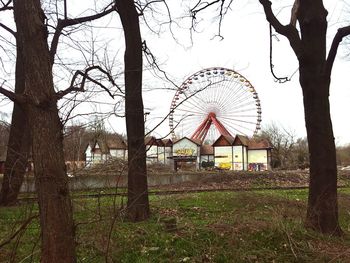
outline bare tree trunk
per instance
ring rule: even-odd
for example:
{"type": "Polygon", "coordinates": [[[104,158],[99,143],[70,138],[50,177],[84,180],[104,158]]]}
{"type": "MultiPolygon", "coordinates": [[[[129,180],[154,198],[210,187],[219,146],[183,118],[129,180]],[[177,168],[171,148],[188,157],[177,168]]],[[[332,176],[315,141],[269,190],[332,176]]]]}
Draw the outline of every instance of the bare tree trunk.
{"type": "Polygon", "coordinates": [[[328,90],[322,82],[312,83],[312,87],[305,87],[304,96],[304,101],[305,117],[310,157],[310,173],[309,192],[306,225],[311,228],[320,232],[338,235],[342,232],[338,223],[337,185],[337,177],[336,156],[334,139],[330,114],[328,96],[323,94],[328,90]]]}
{"type": "Polygon", "coordinates": [[[126,47],[125,56],[125,104],[126,122],[128,142],[128,200],[127,207],[129,219],[133,221],[141,221],[150,217],[147,180],[146,159],[146,153],[144,141],[144,116],[142,96],[142,44],[140,32],[138,15],[133,0],[119,0],[117,3],[117,9],[121,19],[124,31],[126,47]]]}
{"type": "Polygon", "coordinates": [[[41,262],[59,263],[57,262],[75,262],[74,225],[72,215],[72,210],[68,186],[68,178],[65,171],[65,165],[63,153],[63,144],[62,125],[59,118],[53,82],[52,70],[47,40],[47,29],[44,23],[45,16],[41,8],[40,0],[14,0],[14,11],[18,38],[22,47],[23,65],[26,71],[25,78],[25,87],[23,107],[26,112],[32,138],[32,146],[36,187],[37,188],[42,236],[41,248],[42,248],[41,262]]]}
{"type": "Polygon", "coordinates": [[[298,15],[301,31],[301,50],[298,57],[300,70],[300,83],[303,91],[305,119],[310,157],[310,176],[309,193],[306,225],[311,228],[324,233],[339,235],[341,231],[338,221],[337,188],[337,179],[336,156],[334,138],[330,114],[329,97],[330,76],[326,71],[326,51],[327,13],[321,1],[300,1],[300,5],[298,15]]]}
{"type": "Polygon", "coordinates": [[[338,222],[337,181],[336,155],[334,139],[330,114],[329,95],[330,79],[331,71],[338,46],[343,37],[350,34],[350,27],[340,28],[335,37],[327,57],[326,57],[327,11],[324,7],[322,0],[303,0],[297,1],[293,12],[299,23],[300,33],[292,23],[284,26],[277,19],[274,15],[271,8],[271,2],[268,0],[258,0],[263,5],[267,20],[273,25],[277,32],[287,37],[299,61],[300,84],[303,92],[305,120],[310,158],[310,178],[308,204],[306,223],[307,226],[319,232],[335,235],[341,235],[342,231],[338,222]]]}
{"type": "MultiPolygon", "coordinates": [[[[5,163],[5,169],[0,196],[0,205],[5,206],[16,205],[18,194],[23,181],[26,170],[29,155],[30,143],[29,129],[26,116],[21,106],[21,105],[14,103],[9,137],[6,160],[5,163]]],[[[15,76],[15,94],[23,94],[25,87],[25,74],[23,66],[23,60],[21,54],[21,48],[20,43],[17,43],[16,71],[15,76]]]]}

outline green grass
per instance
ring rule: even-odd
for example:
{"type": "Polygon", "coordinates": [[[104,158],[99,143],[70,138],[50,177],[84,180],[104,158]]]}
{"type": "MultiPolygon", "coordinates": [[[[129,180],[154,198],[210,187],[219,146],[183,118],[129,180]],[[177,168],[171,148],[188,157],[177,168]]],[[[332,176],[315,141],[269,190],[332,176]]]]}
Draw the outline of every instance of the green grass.
{"type": "MultiPolygon", "coordinates": [[[[74,200],[74,217],[77,224],[77,245],[78,262],[107,262],[130,262],[275,262],[349,262],[350,254],[350,189],[340,189],[339,196],[340,223],[346,235],[341,238],[327,237],[303,228],[303,221],[306,209],[307,190],[277,190],[246,192],[207,192],[190,194],[163,196],[150,196],[152,217],[146,222],[132,223],[123,220],[123,210],[120,203],[126,203],[126,199],[107,197],[74,200]],[[176,229],[168,230],[167,225],[176,220],[176,229]],[[104,253],[109,245],[109,254],[104,253]]],[[[30,255],[34,251],[33,262],[38,262],[39,250],[38,239],[40,232],[37,220],[33,220],[19,240],[0,249],[0,262],[7,262],[12,254],[15,262],[30,262],[30,255]],[[16,254],[12,253],[17,246],[16,254]]],[[[0,240],[4,240],[20,225],[20,221],[37,211],[37,206],[23,205],[15,208],[0,208],[0,240]]]]}

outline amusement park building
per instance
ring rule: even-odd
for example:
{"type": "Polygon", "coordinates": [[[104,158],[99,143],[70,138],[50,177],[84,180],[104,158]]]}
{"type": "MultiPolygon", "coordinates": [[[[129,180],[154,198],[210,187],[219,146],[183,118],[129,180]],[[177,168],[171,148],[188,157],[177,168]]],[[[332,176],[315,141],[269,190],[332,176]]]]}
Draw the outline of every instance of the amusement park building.
{"type": "Polygon", "coordinates": [[[171,140],[169,139],[157,139],[152,136],[150,136],[145,138],[146,152],[146,161],[148,164],[153,163],[161,163],[165,165],[170,165],[171,161],[172,153],[172,148],[173,144],[171,140]]]}
{"type": "MultiPolygon", "coordinates": [[[[169,139],[158,139],[152,136],[145,138],[146,152],[146,164],[159,163],[169,166],[169,169],[177,170],[182,167],[188,165],[196,169],[199,169],[214,166],[219,169],[230,170],[270,170],[271,149],[273,149],[266,140],[260,140],[250,139],[242,135],[230,136],[222,135],[211,145],[202,145],[201,141],[185,137],[173,142],[169,139]]],[[[105,141],[101,140],[96,140],[88,144],[85,152],[86,156],[86,165],[103,162],[111,158],[121,158],[126,160],[127,156],[127,143],[120,138],[115,137],[105,141]]]]}
{"type": "Polygon", "coordinates": [[[260,140],[250,139],[244,136],[240,135],[236,135],[235,137],[222,135],[213,143],[214,153],[214,166],[222,169],[235,170],[270,170],[271,154],[272,147],[267,140],[260,140]]]}
{"type": "Polygon", "coordinates": [[[200,169],[200,159],[201,153],[200,155],[201,142],[196,140],[190,139],[186,137],[183,137],[173,143],[173,147],[172,152],[173,156],[172,157],[174,164],[174,168],[175,172],[178,169],[179,165],[186,163],[192,163],[194,164],[196,169],[200,169]]]}
{"type": "Polygon", "coordinates": [[[210,167],[210,162],[215,168],[226,170],[270,170],[271,152],[272,147],[271,147],[267,140],[260,140],[250,139],[242,135],[230,136],[221,135],[212,145],[201,145],[200,141],[190,139],[186,137],[174,142],[173,147],[173,153],[174,169],[177,170],[181,163],[188,162],[194,163],[197,169],[208,167],[210,167]]]}
{"type": "MultiPolygon", "coordinates": [[[[121,136],[105,136],[92,140],[86,145],[85,150],[85,158],[86,166],[90,166],[91,164],[100,163],[108,160],[112,158],[118,158],[126,160],[127,158],[127,142],[120,137],[121,136]]],[[[146,159],[148,164],[158,162],[156,163],[170,164],[170,158],[172,155],[172,141],[169,139],[156,139],[155,137],[151,136],[145,138],[146,152],[146,159]]]]}
{"type": "Polygon", "coordinates": [[[104,162],[111,158],[115,158],[126,159],[127,155],[127,144],[119,135],[110,134],[110,135],[97,138],[93,140],[88,143],[85,149],[85,165],[88,166],[92,165],[92,164],[104,162]]]}

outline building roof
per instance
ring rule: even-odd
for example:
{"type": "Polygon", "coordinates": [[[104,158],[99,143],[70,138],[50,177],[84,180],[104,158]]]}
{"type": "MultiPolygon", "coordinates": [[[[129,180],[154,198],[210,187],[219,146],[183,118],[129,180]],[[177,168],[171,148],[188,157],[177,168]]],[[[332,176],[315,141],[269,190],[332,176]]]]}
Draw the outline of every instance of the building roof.
{"type": "Polygon", "coordinates": [[[149,136],[145,137],[145,145],[150,145],[150,146],[154,145],[158,145],[159,143],[157,139],[153,136],[149,136]]]}
{"type": "Polygon", "coordinates": [[[186,139],[194,143],[199,146],[202,144],[201,140],[199,139],[193,139],[186,137],[184,137],[180,139],[174,141],[173,144],[175,144],[185,139],[186,139]]]}
{"type": "Polygon", "coordinates": [[[127,148],[127,142],[118,134],[104,134],[102,135],[101,135],[86,142],[84,149],[84,154],[87,149],[89,145],[92,150],[96,148],[96,144],[98,144],[98,146],[103,154],[107,154],[109,153],[111,149],[117,149],[126,150],[127,148]]]}
{"type": "Polygon", "coordinates": [[[248,148],[249,149],[271,149],[273,148],[269,142],[267,141],[269,140],[264,139],[258,140],[252,139],[249,141],[248,148]]]}
{"type": "Polygon", "coordinates": [[[167,138],[168,139],[157,139],[156,137],[152,136],[148,136],[146,137],[145,138],[145,145],[152,146],[152,145],[156,145],[160,147],[171,147],[173,144],[172,140],[167,138]]]}
{"type": "Polygon", "coordinates": [[[250,141],[249,138],[243,135],[236,135],[236,136],[233,143],[235,145],[241,145],[248,146],[250,141]]]}
{"type": "Polygon", "coordinates": [[[156,139],[156,145],[160,147],[164,147],[164,143],[162,139],[156,139]]]}
{"type": "Polygon", "coordinates": [[[216,147],[217,146],[227,146],[240,145],[247,146],[249,150],[250,149],[269,149],[273,148],[269,142],[265,139],[249,139],[248,137],[241,135],[237,135],[234,137],[230,136],[220,135],[220,137],[214,142],[212,146],[216,147]]]}
{"type": "Polygon", "coordinates": [[[232,146],[235,139],[234,137],[227,135],[220,135],[218,139],[211,145],[214,146],[232,146]]]}
{"type": "Polygon", "coordinates": [[[127,148],[127,144],[121,136],[117,134],[107,134],[105,140],[105,142],[108,148],[111,149],[125,149],[127,148]]]}
{"type": "Polygon", "coordinates": [[[109,153],[109,149],[107,143],[104,139],[100,138],[99,138],[95,140],[93,145],[92,150],[97,149],[95,148],[99,148],[103,154],[107,154],[109,153]]]}
{"type": "Polygon", "coordinates": [[[200,155],[214,155],[214,147],[211,145],[202,145],[200,149],[200,155]]]}
{"type": "Polygon", "coordinates": [[[100,137],[96,139],[94,144],[93,145],[94,148],[97,142],[100,148],[102,153],[108,154],[109,153],[111,149],[120,149],[125,150],[127,149],[127,145],[123,139],[122,138],[122,137],[116,134],[108,134],[108,135],[100,137]]]}
{"type": "Polygon", "coordinates": [[[163,139],[162,141],[164,146],[166,147],[170,147],[174,144],[173,143],[171,139],[163,139]]]}

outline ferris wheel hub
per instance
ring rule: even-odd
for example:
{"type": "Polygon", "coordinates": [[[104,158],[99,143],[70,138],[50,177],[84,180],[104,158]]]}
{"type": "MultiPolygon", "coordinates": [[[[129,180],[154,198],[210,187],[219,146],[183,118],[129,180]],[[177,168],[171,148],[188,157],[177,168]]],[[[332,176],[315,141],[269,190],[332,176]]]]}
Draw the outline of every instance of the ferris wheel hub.
{"type": "Polygon", "coordinates": [[[209,118],[216,118],[216,113],[214,112],[210,112],[208,115],[209,118]]]}

